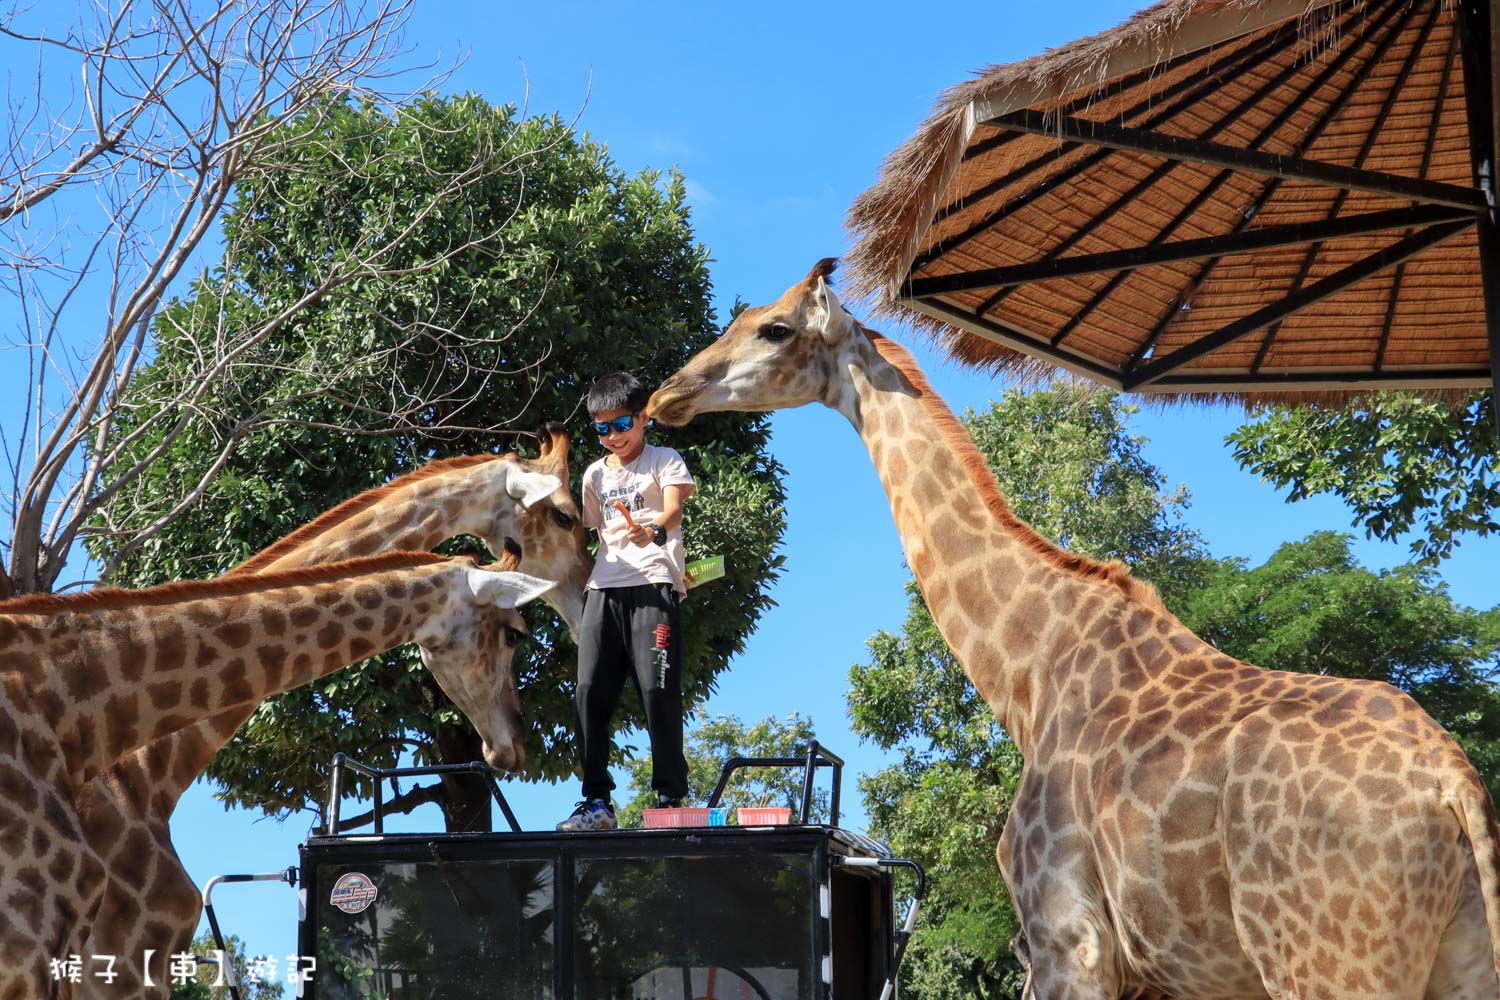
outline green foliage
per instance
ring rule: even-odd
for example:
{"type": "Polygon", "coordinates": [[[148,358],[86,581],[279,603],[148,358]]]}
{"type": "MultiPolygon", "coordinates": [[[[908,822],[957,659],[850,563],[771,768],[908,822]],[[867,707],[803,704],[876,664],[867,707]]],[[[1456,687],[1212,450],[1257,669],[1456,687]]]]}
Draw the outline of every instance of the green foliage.
{"type": "MultiPolygon", "coordinates": [[[[694,715],[695,726],[685,734],[684,751],[688,765],[689,793],[683,804],[705,804],[717,783],[724,762],[733,757],[792,757],[805,755],[807,744],[815,735],[813,720],[795,712],[783,719],[769,717],[748,727],[733,715],[710,716],[700,711],[694,715]]],[[[726,788],[720,804],[733,810],[743,806],[786,806],[796,815],[801,807],[803,770],[787,768],[742,768],[735,772],[726,788]]],[[[620,809],[620,821],[623,826],[640,826],[642,810],[655,806],[656,794],[651,787],[651,758],[648,752],[633,756],[629,762],[631,800],[620,809]]],[[[814,820],[828,815],[827,771],[820,769],[815,788],[812,816],[814,820]]]]}
{"type": "MultiPolygon", "coordinates": [[[[954,659],[913,581],[907,619],[900,635],[880,631],[870,641],[871,662],[852,669],[849,702],[855,732],[884,748],[899,751],[900,762],[860,781],[873,832],[929,870],[929,896],[902,974],[903,995],[924,998],[1011,996],[1020,988],[1020,971],[1007,946],[1019,928],[995,860],[995,850],[1021,770],[1020,756],[954,659]]],[[[966,415],[967,427],[1017,514],[1048,535],[1096,558],[1123,560],[1155,583],[1168,600],[1179,601],[1214,569],[1197,535],[1179,522],[1187,491],[1162,491],[1163,475],[1141,455],[1142,439],[1128,433],[1125,420],[1132,411],[1116,395],[1060,382],[1035,393],[1010,392],[983,413],[966,415]]]]}
{"type": "MultiPolygon", "coordinates": [[[[603,148],[554,117],[524,119],[475,97],[430,98],[396,111],[364,104],[322,109],[315,130],[292,128],[277,171],[248,174],[224,220],[225,245],[235,249],[186,296],[161,310],[156,358],[136,374],[114,441],[139,428],[147,431],[127,449],[126,464],[153,446],[153,430],[186,421],[187,429],[160,461],[101,513],[92,552],[107,560],[139,527],[167,516],[171,522],[125,562],[111,583],[138,586],[220,573],[340,501],[437,457],[495,450],[494,428],[533,428],[548,419],[578,420],[581,396],[595,376],[611,370],[633,370],[648,384],[658,383],[716,337],[706,250],[693,236],[681,176],[619,170],[603,148]],[[380,277],[357,278],[300,309],[215,382],[213,406],[172,410],[173,386],[214,375],[201,369],[202,343],[263,324],[304,297],[339,260],[391,242],[380,277]],[[437,199],[441,185],[478,159],[494,169],[457,198],[437,199]],[[276,415],[256,426],[216,470],[216,457],[252,412],[276,415]],[[172,516],[170,510],[206,476],[202,500],[172,516]]],[[[208,772],[227,802],[276,810],[318,807],[326,790],[326,765],[336,750],[381,767],[410,750],[421,763],[444,757],[434,744],[463,745],[470,729],[406,647],[266,702],[208,772]]],[[[683,453],[700,485],[685,514],[689,558],[724,552],[728,575],[692,594],[684,618],[684,695],[697,705],[770,603],[784,518],[781,468],[768,453],[765,416],[714,413],[663,440],[683,453]]],[[[528,734],[526,779],[563,779],[575,767],[572,641],[550,610],[537,603],[526,610],[537,639],[515,658],[528,734]]],[[[574,481],[599,452],[595,437],[582,432],[571,453],[574,481]]],[[[622,725],[640,724],[639,709],[626,701],[622,725]]]]}
{"type": "MultiPolygon", "coordinates": [[[[244,950],[243,942],[236,936],[231,935],[224,943],[239,986],[242,1000],[280,1000],[285,994],[284,978],[290,970],[283,963],[285,957],[278,956],[274,976],[267,965],[262,969],[257,982],[250,979],[251,963],[244,950]]],[[[216,986],[220,973],[215,965],[199,966],[197,978],[185,984],[175,982],[170,993],[171,1000],[229,1000],[231,994],[227,985],[216,986]]],[[[212,956],[218,948],[210,932],[205,931],[194,939],[189,950],[198,956],[212,956]]]]}
{"type": "Polygon", "coordinates": [[[1238,463],[1281,488],[1290,488],[1289,501],[1324,493],[1336,495],[1349,505],[1370,536],[1389,541],[1416,530],[1410,549],[1423,562],[1435,562],[1449,555],[1464,533],[1485,536],[1500,529],[1494,513],[1500,506],[1500,482],[1495,465],[1500,449],[1494,394],[1490,391],[1453,403],[1397,393],[1377,394],[1348,409],[1270,407],[1228,437],[1238,463]]]}
{"type": "Polygon", "coordinates": [[[1386,681],[1411,694],[1424,709],[1458,737],[1495,794],[1500,791],[1500,704],[1493,681],[1500,666],[1500,609],[1478,612],[1455,603],[1433,569],[1410,564],[1375,573],[1358,565],[1351,552],[1349,536],[1324,531],[1281,546],[1263,566],[1250,569],[1237,560],[1218,563],[1209,581],[1179,610],[1183,623],[1223,652],[1265,668],[1386,681]]]}

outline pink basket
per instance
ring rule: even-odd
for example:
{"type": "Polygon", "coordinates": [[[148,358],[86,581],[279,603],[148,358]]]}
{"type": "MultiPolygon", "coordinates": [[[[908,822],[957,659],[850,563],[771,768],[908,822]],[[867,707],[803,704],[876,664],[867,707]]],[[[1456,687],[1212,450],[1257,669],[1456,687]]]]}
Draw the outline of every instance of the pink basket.
{"type": "Polygon", "coordinates": [[[737,810],[737,821],[739,826],[763,826],[786,825],[790,823],[790,809],[786,807],[742,807],[737,810]]]}
{"type": "Polygon", "coordinates": [[[706,827],[710,825],[711,810],[707,808],[648,808],[643,811],[644,829],[664,828],[706,827]]]}

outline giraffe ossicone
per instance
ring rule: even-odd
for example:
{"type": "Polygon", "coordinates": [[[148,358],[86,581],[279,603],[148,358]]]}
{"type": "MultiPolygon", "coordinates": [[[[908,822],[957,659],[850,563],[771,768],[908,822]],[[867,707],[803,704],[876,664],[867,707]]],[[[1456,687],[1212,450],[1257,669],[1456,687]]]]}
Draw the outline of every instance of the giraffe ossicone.
{"type": "Polygon", "coordinates": [[[1500,841],[1489,794],[1454,739],[1402,691],[1376,682],[1264,670],[1223,655],[1177,622],[1151,589],[1117,564],[1102,564],[1059,548],[1013,514],[973,442],[906,351],[844,312],[828,282],[835,262],[826,259],[771,305],[750,308],[654,393],[647,412],[669,426],[717,409],[763,411],[821,402],[845,415],[865,443],[886,491],[909,564],[946,643],[1026,760],[996,853],[1025,934],[1029,997],[1105,1000],[1128,996],[1196,998],[1489,998],[1500,995],[1500,841]]]}

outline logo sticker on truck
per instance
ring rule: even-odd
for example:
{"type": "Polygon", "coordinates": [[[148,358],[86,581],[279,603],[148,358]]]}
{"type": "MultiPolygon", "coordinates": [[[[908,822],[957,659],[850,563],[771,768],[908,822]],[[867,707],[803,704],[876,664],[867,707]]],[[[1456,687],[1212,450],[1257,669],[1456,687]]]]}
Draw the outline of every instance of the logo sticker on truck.
{"type": "Polygon", "coordinates": [[[366,875],[356,872],[350,872],[340,877],[335,883],[330,898],[330,903],[345,913],[356,914],[366,910],[377,898],[377,887],[366,875]]]}

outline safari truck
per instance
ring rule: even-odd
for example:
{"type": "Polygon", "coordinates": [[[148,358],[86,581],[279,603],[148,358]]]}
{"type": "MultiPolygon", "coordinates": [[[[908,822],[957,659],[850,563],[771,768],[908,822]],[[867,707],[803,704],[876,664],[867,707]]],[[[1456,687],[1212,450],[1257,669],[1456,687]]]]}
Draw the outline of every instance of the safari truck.
{"type": "Polygon", "coordinates": [[[490,770],[482,764],[377,770],[338,754],[333,763],[327,830],[338,830],[343,784],[349,771],[367,776],[375,788],[372,832],[312,836],[299,849],[299,866],[269,875],[219,876],[204,888],[210,926],[223,943],[210,896],[224,882],[290,881],[299,891],[299,952],[316,960],[296,995],[321,1000],[872,1000],[894,997],[896,976],[925,888],[925,875],[913,861],[893,857],[882,843],[838,827],[842,759],[812,741],[804,757],[729,759],[706,808],[689,814],[691,825],[595,832],[522,831],[490,770]],[[510,830],[496,833],[385,833],[379,790],[385,779],[464,770],[487,782],[510,830]],[[769,825],[721,825],[720,799],[734,771],[752,767],[795,767],[804,770],[800,815],[769,825]],[[810,823],[816,772],[832,773],[828,824],[810,823]],[[899,926],[893,873],[902,867],[915,873],[915,889],[899,926]]]}

